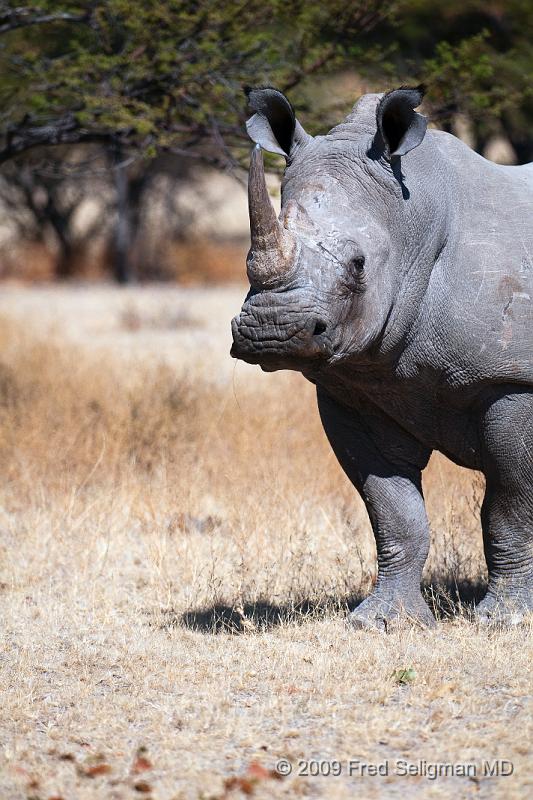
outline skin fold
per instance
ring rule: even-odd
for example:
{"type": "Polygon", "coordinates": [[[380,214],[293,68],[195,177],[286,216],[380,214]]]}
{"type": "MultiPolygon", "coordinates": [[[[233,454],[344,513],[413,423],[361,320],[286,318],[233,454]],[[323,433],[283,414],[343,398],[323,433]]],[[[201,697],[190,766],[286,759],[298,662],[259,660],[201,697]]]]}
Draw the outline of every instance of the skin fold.
{"type": "Polygon", "coordinates": [[[532,607],[533,472],[533,165],[506,168],[485,160],[452,135],[426,128],[425,118],[414,110],[422,101],[422,90],[402,88],[383,95],[363,95],[348,117],[325,136],[310,137],[297,122],[289,102],[277,89],[251,89],[248,100],[255,113],[247,125],[251,138],[258,143],[252,157],[249,191],[252,244],[247,264],[251,290],[234,322],[232,355],[268,370],[295,369],[315,384],[322,423],[339,462],[365,502],[376,539],[379,577],[374,591],[350,616],[355,627],[385,629],[406,619],[430,626],[435,621],[420,592],[420,580],[429,545],[429,532],[420,476],[434,448],[461,465],[484,472],[487,481],[481,517],[489,579],[487,595],[475,610],[480,623],[518,623],[532,607]],[[269,211],[260,148],[283,153],[288,161],[282,184],[282,209],[278,219],[269,211]]]}

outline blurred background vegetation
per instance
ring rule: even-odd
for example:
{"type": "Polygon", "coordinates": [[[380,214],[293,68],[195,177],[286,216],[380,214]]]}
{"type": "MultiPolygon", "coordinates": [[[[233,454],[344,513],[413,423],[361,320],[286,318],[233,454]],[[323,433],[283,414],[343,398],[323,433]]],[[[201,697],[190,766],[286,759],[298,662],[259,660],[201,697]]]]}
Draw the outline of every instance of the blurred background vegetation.
{"type": "Polygon", "coordinates": [[[87,0],[45,0],[29,6],[0,1],[0,201],[4,211],[0,234],[0,276],[21,279],[113,276],[117,281],[168,279],[203,281],[242,277],[246,235],[245,197],[241,185],[250,147],[243,128],[246,114],[242,85],[272,84],[287,92],[308,131],[323,132],[345,115],[361,93],[408,83],[424,83],[428,90],[424,110],[434,125],[454,132],[487,157],[510,164],[533,161],[533,54],[531,46],[533,15],[531,0],[396,0],[247,0],[87,0]]]}

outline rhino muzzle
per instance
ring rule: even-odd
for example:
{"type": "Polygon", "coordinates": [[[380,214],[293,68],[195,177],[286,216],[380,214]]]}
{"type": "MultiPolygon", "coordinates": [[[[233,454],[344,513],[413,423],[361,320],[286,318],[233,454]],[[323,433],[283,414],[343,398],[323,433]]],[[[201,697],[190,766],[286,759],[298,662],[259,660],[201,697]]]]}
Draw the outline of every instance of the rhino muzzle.
{"type": "Polygon", "coordinates": [[[233,344],[231,350],[232,356],[252,364],[260,364],[264,369],[301,368],[304,362],[321,362],[327,360],[333,352],[330,336],[330,328],[326,320],[315,311],[275,304],[262,295],[258,303],[251,301],[245,303],[241,312],[232,322],[233,344]]]}
{"type": "Polygon", "coordinates": [[[265,178],[263,159],[260,146],[256,146],[252,152],[249,174],[248,195],[251,239],[251,246],[247,260],[247,274],[252,287],[259,289],[271,288],[288,279],[296,263],[297,243],[293,235],[279,222],[269,196],[265,178]]]}

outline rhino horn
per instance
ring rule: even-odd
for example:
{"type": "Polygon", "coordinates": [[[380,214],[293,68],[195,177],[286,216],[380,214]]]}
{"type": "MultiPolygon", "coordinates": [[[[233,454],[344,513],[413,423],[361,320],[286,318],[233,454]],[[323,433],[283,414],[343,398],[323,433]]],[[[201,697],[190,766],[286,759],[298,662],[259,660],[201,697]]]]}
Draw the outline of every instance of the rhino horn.
{"type": "Polygon", "coordinates": [[[247,261],[247,272],[251,285],[257,288],[267,288],[282,282],[292,270],[295,260],[296,242],[293,236],[278,220],[267,190],[261,146],[256,145],[252,152],[249,174],[248,193],[251,239],[251,247],[247,261]]]}

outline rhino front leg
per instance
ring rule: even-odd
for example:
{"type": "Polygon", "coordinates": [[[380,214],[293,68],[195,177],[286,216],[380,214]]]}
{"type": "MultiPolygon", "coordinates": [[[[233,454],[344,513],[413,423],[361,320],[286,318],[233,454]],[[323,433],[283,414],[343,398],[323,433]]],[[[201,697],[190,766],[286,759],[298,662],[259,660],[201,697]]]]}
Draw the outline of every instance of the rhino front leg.
{"type": "Polygon", "coordinates": [[[509,393],[498,397],[490,405],[482,421],[486,491],[481,513],[485,553],[489,576],[487,595],[476,609],[477,620],[484,624],[512,625],[521,622],[527,614],[533,610],[533,392],[516,389],[509,393]]]}
{"type": "Polygon", "coordinates": [[[430,452],[379,411],[374,409],[346,410],[319,389],[318,396],[319,410],[326,434],[342,467],[364,500],[374,532],[377,547],[378,577],[374,592],[351,613],[350,622],[357,628],[390,630],[403,622],[412,622],[427,627],[435,626],[435,620],[421,593],[420,587],[422,572],[429,548],[429,529],[421,487],[421,469],[427,464],[430,452]]]}

